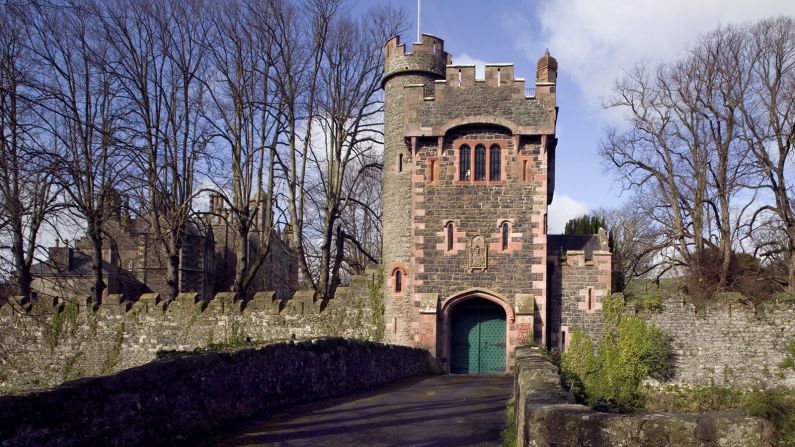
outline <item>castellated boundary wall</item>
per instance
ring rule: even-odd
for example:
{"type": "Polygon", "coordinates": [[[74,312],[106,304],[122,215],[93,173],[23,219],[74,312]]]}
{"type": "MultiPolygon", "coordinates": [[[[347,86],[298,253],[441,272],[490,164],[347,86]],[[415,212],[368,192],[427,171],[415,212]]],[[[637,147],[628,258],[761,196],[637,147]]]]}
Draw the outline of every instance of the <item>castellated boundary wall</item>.
{"type": "Polygon", "coordinates": [[[774,299],[755,307],[737,300],[712,300],[699,309],[678,297],[663,298],[661,312],[653,312],[647,318],[670,336],[676,356],[676,375],[672,381],[677,384],[707,386],[714,385],[741,387],[767,387],[777,385],[795,387],[795,371],[778,367],[787,355],[787,346],[795,341],[795,302],[774,299]]]}
{"type": "Polygon", "coordinates": [[[574,404],[574,397],[561,386],[559,370],[538,351],[528,347],[518,347],[516,353],[514,399],[517,434],[516,446],[601,447],[615,446],[634,447],[657,446],[697,447],[737,446],[759,447],[772,445],[773,428],[769,422],[758,418],[748,417],[736,412],[713,412],[702,414],[680,413],[643,413],[621,414],[596,412],[585,406],[574,404]]]}
{"type": "Polygon", "coordinates": [[[174,441],[190,437],[235,418],[266,410],[274,410],[289,404],[332,396],[377,385],[410,376],[429,373],[430,353],[420,349],[341,339],[281,343],[229,353],[216,353],[178,357],[171,360],[153,362],[108,376],[72,382],[52,390],[21,396],[0,396],[0,445],[29,446],[47,446],[110,445],[116,446],[169,445],[174,441]]]}
{"type": "Polygon", "coordinates": [[[234,293],[219,293],[210,301],[197,301],[195,293],[183,293],[171,302],[161,300],[157,294],[145,294],[134,301],[122,301],[120,296],[108,296],[100,306],[93,306],[84,296],[42,300],[33,305],[24,306],[14,299],[0,306],[0,394],[9,394],[50,387],[81,377],[103,375],[144,364],[155,359],[159,351],[187,351],[214,345],[218,349],[226,347],[245,347],[248,341],[256,344],[323,337],[339,337],[380,341],[383,337],[383,307],[380,294],[381,272],[374,268],[354,278],[349,287],[339,288],[334,298],[323,309],[320,302],[314,300],[312,292],[297,291],[290,300],[279,300],[274,292],[260,292],[247,302],[236,300],[234,293]]]}

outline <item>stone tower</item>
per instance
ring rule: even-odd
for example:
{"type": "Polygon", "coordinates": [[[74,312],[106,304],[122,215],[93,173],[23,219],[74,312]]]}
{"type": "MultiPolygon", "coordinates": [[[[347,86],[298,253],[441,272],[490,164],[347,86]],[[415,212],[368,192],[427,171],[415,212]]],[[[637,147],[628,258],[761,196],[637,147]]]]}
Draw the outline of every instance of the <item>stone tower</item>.
{"type": "Polygon", "coordinates": [[[383,250],[386,339],[391,342],[429,348],[443,367],[454,372],[501,372],[512,366],[512,347],[524,341],[547,344],[547,205],[551,202],[554,186],[557,61],[547,53],[538,61],[535,89],[526,89],[524,79],[515,79],[513,64],[486,65],[485,80],[475,79],[475,66],[453,65],[441,39],[425,34],[409,53],[396,36],[385,45],[384,206],[383,250]]]}

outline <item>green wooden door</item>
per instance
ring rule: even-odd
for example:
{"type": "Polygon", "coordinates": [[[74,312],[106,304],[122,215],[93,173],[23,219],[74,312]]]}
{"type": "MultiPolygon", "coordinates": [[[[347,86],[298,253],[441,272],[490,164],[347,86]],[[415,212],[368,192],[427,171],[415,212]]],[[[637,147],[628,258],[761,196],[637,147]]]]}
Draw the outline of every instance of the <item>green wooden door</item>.
{"type": "Polygon", "coordinates": [[[505,338],[506,332],[505,313],[499,305],[483,299],[473,299],[456,306],[451,316],[451,372],[466,374],[499,374],[504,373],[505,361],[505,338]]]}

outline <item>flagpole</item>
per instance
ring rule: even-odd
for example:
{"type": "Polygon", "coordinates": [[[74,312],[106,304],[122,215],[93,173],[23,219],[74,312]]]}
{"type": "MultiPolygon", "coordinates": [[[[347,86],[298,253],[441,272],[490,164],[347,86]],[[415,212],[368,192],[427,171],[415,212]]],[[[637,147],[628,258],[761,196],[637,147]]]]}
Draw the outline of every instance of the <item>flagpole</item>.
{"type": "Polygon", "coordinates": [[[416,42],[421,42],[420,24],[420,20],[421,14],[420,16],[421,10],[421,0],[418,0],[417,17],[417,38],[416,42]]]}

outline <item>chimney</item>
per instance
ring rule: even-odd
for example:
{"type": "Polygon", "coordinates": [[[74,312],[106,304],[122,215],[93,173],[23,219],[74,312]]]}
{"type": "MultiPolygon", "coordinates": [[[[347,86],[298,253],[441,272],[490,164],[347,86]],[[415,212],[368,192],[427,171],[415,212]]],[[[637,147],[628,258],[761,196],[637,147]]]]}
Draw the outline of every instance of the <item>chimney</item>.
{"type": "Polygon", "coordinates": [[[48,249],[49,263],[60,272],[65,272],[70,270],[73,256],[73,248],[67,246],[63,247],[51,247],[48,249]]]}

